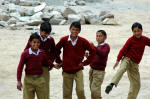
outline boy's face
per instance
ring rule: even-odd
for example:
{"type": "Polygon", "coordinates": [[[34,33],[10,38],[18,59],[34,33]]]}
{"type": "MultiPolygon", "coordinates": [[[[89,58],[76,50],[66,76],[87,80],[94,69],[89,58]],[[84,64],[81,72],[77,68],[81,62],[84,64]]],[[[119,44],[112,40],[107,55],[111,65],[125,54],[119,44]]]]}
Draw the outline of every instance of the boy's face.
{"type": "Polygon", "coordinates": [[[40,40],[38,39],[33,39],[30,43],[32,49],[34,50],[38,50],[38,49],[40,46],[40,40]]]}
{"type": "Polygon", "coordinates": [[[76,37],[77,37],[80,32],[80,29],[73,26],[70,28],[71,36],[76,37]]]}
{"type": "Polygon", "coordinates": [[[137,27],[135,27],[132,32],[133,32],[133,34],[136,38],[140,38],[142,34],[142,30],[137,27]]]}
{"type": "Polygon", "coordinates": [[[106,38],[101,32],[97,32],[96,35],[96,40],[98,44],[99,44],[105,41],[106,39],[106,38]]]}
{"type": "Polygon", "coordinates": [[[50,34],[51,33],[45,33],[44,31],[40,30],[40,33],[43,38],[47,38],[50,34]]]}

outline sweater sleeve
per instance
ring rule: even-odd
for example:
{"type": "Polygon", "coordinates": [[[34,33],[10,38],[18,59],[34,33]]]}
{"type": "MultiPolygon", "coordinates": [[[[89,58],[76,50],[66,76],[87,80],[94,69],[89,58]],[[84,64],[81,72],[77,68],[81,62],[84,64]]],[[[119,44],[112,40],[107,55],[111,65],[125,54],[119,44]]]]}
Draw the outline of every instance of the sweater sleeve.
{"type": "Polygon", "coordinates": [[[84,66],[88,65],[88,63],[89,65],[92,60],[96,52],[96,50],[94,46],[90,44],[86,39],[85,41],[85,45],[84,45],[87,51],[88,50],[89,51],[89,55],[85,61],[83,63],[84,66]]]}
{"type": "Polygon", "coordinates": [[[62,61],[60,57],[61,51],[62,46],[63,48],[63,41],[64,41],[62,37],[60,40],[56,45],[56,63],[61,63],[62,61]]]}
{"type": "Polygon", "coordinates": [[[53,62],[50,60],[48,58],[46,54],[44,54],[44,61],[43,62],[44,66],[48,66],[49,68],[53,68],[54,66],[53,62]]]}
{"type": "Polygon", "coordinates": [[[100,56],[105,58],[106,57],[107,57],[110,51],[110,48],[108,44],[104,45],[106,46],[101,47],[97,47],[96,50],[96,54],[100,56]]]}
{"type": "Polygon", "coordinates": [[[129,38],[123,47],[120,51],[117,57],[117,58],[118,63],[122,58],[122,57],[126,55],[130,47],[131,43],[131,38],[129,38]]]}
{"type": "Polygon", "coordinates": [[[54,61],[56,57],[56,53],[55,42],[53,38],[51,38],[51,43],[50,47],[51,45],[50,50],[50,55],[51,57],[50,58],[51,62],[55,62],[54,61]]]}
{"type": "Polygon", "coordinates": [[[147,37],[146,40],[146,45],[150,47],[150,38],[147,37]]]}
{"type": "Polygon", "coordinates": [[[23,52],[21,56],[19,64],[17,70],[17,80],[20,81],[21,81],[22,73],[25,62],[25,53],[23,52]]]}

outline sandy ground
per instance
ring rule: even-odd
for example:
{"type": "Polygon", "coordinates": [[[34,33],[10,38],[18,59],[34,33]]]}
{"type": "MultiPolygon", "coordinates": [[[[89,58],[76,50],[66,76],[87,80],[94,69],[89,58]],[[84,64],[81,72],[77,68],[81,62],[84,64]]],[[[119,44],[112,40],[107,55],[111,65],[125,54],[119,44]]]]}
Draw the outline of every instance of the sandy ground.
{"type": "MultiPolygon", "coordinates": [[[[108,36],[107,41],[110,45],[111,49],[109,56],[108,63],[106,70],[106,73],[104,81],[102,87],[102,93],[103,99],[126,99],[128,93],[129,85],[128,76],[127,78],[126,72],[124,75],[119,84],[117,88],[113,88],[115,89],[108,95],[104,92],[106,86],[110,81],[116,70],[113,70],[112,68],[115,62],[117,56],[120,49],[124,44],[127,39],[131,36],[132,36],[131,25],[135,22],[137,21],[143,24],[143,35],[150,37],[150,12],[148,11],[139,10],[135,11],[128,10],[122,11],[113,11],[119,24],[119,25],[115,26],[103,25],[82,25],[82,32],[81,30],[80,36],[82,36],[95,43],[96,45],[95,36],[96,30],[103,29],[107,32],[108,36]]],[[[14,31],[7,29],[0,29],[0,99],[22,99],[22,92],[19,92],[16,88],[17,81],[16,80],[16,71],[20,57],[20,55],[24,48],[26,44],[31,31],[23,30],[24,29],[14,31]]],[[[149,73],[150,67],[150,53],[150,48],[148,47],[147,46],[142,60],[139,67],[141,75],[141,89],[140,91],[137,99],[149,99],[150,96],[149,92],[150,88],[149,83],[150,85],[150,71],[149,73]]],[[[50,98],[53,99],[62,99],[62,72],[61,68],[60,70],[53,69],[50,73],[50,98]]],[[[67,25],[65,26],[52,26],[53,30],[56,34],[51,36],[55,37],[54,38],[56,43],[59,41],[60,37],[64,36],[69,34],[69,26],[67,25]]],[[[84,70],[84,74],[85,94],[87,98],[88,99],[90,99],[89,81],[88,78],[89,66],[87,66],[84,70]]],[[[73,99],[77,99],[75,90],[74,86],[73,93],[73,99]]]]}

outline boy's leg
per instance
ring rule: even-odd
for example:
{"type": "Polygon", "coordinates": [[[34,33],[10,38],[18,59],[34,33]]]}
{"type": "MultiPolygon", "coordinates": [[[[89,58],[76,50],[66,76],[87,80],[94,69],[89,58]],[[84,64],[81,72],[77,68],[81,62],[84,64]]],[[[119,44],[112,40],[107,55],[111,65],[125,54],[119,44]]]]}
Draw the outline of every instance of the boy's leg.
{"type": "Polygon", "coordinates": [[[49,93],[50,86],[49,88],[50,84],[50,75],[48,67],[44,66],[43,67],[43,76],[45,80],[46,84],[46,91],[47,99],[49,99],[49,97],[50,91],[49,93]]]}
{"type": "Polygon", "coordinates": [[[34,99],[35,97],[35,88],[33,86],[33,79],[30,77],[25,75],[24,81],[23,94],[23,99],[34,99]]]}
{"type": "Polygon", "coordinates": [[[129,64],[130,66],[129,61],[131,60],[127,57],[125,57],[122,61],[120,65],[120,67],[117,71],[115,75],[113,77],[111,82],[106,88],[106,90],[105,91],[108,95],[111,90],[112,90],[113,86],[113,85],[117,86],[124,73],[124,71],[125,73],[129,64]]]}
{"type": "Polygon", "coordinates": [[[75,75],[76,87],[76,91],[78,99],[86,99],[85,96],[84,91],[84,87],[83,74],[82,70],[78,71],[75,75]]]}
{"type": "Polygon", "coordinates": [[[91,91],[91,85],[93,81],[93,75],[92,77],[93,72],[93,69],[91,67],[89,73],[89,79],[90,83],[89,86],[91,91]]]}
{"type": "Polygon", "coordinates": [[[125,57],[122,61],[120,65],[120,67],[117,71],[117,72],[113,77],[111,83],[112,83],[116,84],[114,85],[117,86],[124,73],[125,71],[126,73],[127,67],[129,64],[130,59],[127,57],[125,57]]]}
{"type": "Polygon", "coordinates": [[[101,94],[101,86],[104,78],[105,72],[104,71],[94,70],[93,71],[93,76],[92,74],[93,78],[93,81],[91,85],[91,98],[94,99],[102,99],[101,94]]]}
{"type": "Polygon", "coordinates": [[[74,74],[69,74],[65,72],[63,72],[63,99],[72,99],[72,94],[73,84],[74,78],[74,74]]]}
{"type": "Polygon", "coordinates": [[[131,65],[129,69],[127,69],[128,77],[130,81],[130,89],[128,94],[128,98],[126,99],[136,99],[137,96],[140,89],[140,76],[138,66],[139,68],[138,64],[137,64],[132,61],[131,60],[131,65]]]}
{"type": "Polygon", "coordinates": [[[35,83],[34,81],[36,88],[37,99],[47,99],[48,98],[47,95],[46,90],[47,92],[46,88],[46,84],[45,80],[43,76],[39,76],[41,77],[35,78],[35,83]]]}

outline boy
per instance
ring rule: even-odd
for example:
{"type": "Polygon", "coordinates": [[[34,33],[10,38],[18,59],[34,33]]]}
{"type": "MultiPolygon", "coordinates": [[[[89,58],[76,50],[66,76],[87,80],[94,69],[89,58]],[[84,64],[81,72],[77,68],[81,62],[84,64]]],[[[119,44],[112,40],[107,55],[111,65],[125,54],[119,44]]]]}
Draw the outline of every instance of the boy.
{"type": "Polygon", "coordinates": [[[140,89],[140,80],[139,67],[138,63],[139,64],[142,58],[146,44],[148,46],[150,46],[150,39],[147,37],[142,35],[142,30],[143,32],[142,25],[139,23],[137,22],[133,24],[132,27],[133,36],[128,39],[126,43],[120,51],[118,55],[117,60],[113,68],[115,69],[118,65],[120,60],[122,60],[120,67],[117,72],[113,78],[111,82],[106,88],[105,92],[108,94],[112,89],[114,85],[117,86],[121,78],[126,71],[127,71],[128,76],[130,83],[130,88],[127,99],[136,99],[137,96],[140,89]]]}
{"type": "MultiPolygon", "coordinates": [[[[107,35],[105,31],[103,30],[99,30],[98,32],[97,30],[96,36],[96,40],[98,44],[98,46],[96,48],[96,53],[91,63],[90,64],[91,68],[89,72],[90,87],[91,93],[91,99],[102,99],[101,94],[101,86],[103,82],[105,73],[105,69],[107,64],[108,55],[110,51],[110,48],[108,44],[106,43],[105,42],[105,41],[107,37],[107,35]]],[[[88,56],[88,52],[86,56],[86,57],[88,56]]],[[[95,45],[92,42],[93,46],[95,45]]]]}
{"type": "MultiPolygon", "coordinates": [[[[52,30],[51,28],[51,24],[48,22],[46,21],[42,23],[40,27],[40,34],[39,34],[41,39],[41,43],[39,48],[45,51],[47,56],[47,57],[50,59],[48,60],[53,62],[55,59],[55,43],[53,37],[50,36],[51,30],[52,30]]],[[[43,66],[44,73],[43,74],[44,77],[46,81],[47,96],[48,98],[49,99],[49,85],[50,75],[49,70],[52,69],[45,66],[43,66]]],[[[28,41],[28,42],[25,49],[28,49],[30,46],[30,41],[28,41]]]]}
{"type": "Polygon", "coordinates": [[[85,39],[77,35],[80,33],[81,29],[81,24],[78,22],[73,22],[70,27],[70,30],[71,34],[67,36],[61,38],[59,42],[57,43],[56,48],[58,56],[59,56],[61,52],[60,51],[62,47],[63,49],[63,57],[62,61],[57,59],[56,62],[59,63],[58,66],[61,64],[63,71],[63,99],[72,99],[72,93],[73,83],[75,79],[76,85],[76,91],[78,99],[86,99],[84,93],[83,73],[82,70],[83,70],[83,66],[88,65],[91,61],[95,53],[95,48],[85,39]],[[90,54],[87,60],[83,61],[85,52],[87,50],[88,50],[90,54]]]}
{"type": "Polygon", "coordinates": [[[30,39],[30,48],[25,50],[24,51],[21,56],[21,57],[17,70],[17,81],[18,81],[17,85],[17,89],[22,90],[22,84],[21,82],[22,72],[24,65],[25,64],[26,64],[25,73],[24,85],[23,92],[23,99],[34,99],[35,95],[35,93],[37,94],[37,98],[40,99],[47,99],[46,92],[46,82],[42,75],[43,73],[43,68],[42,70],[43,65],[48,67],[51,68],[54,66],[51,61],[49,61],[44,51],[40,49],[39,50],[40,42],[40,36],[36,33],[35,33],[31,35],[29,41],[30,39]]]}

